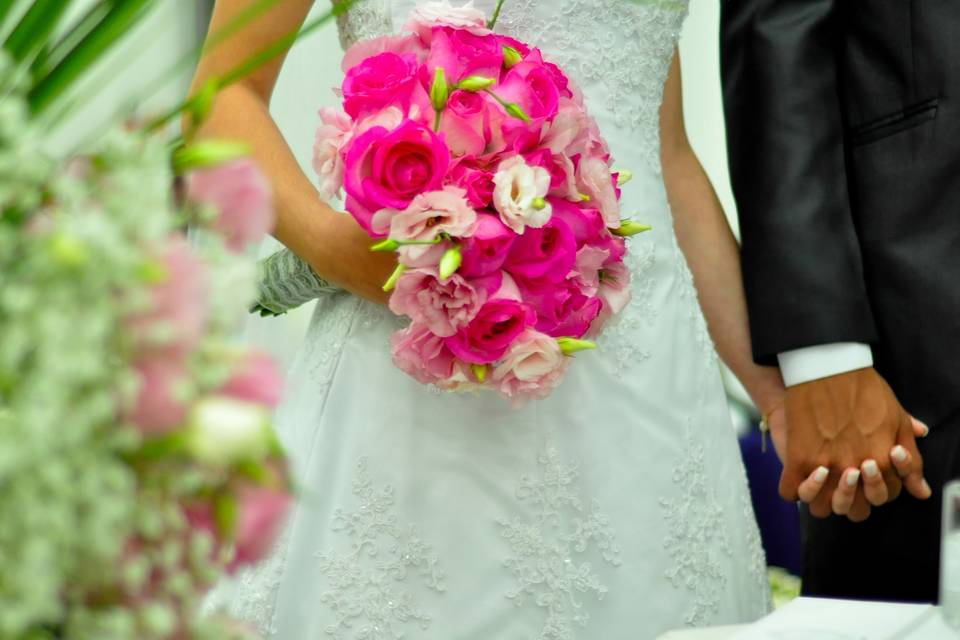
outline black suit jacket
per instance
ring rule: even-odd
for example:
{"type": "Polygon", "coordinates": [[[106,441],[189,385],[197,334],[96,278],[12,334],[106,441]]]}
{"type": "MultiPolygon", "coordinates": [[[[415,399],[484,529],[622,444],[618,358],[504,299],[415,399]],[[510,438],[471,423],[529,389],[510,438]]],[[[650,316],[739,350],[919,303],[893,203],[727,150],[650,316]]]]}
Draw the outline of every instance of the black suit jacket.
{"type": "Polygon", "coordinates": [[[960,75],[960,0],[722,0],[722,64],[732,183],[740,214],[744,274],[756,360],[769,365],[781,351],[826,343],[850,341],[873,343],[876,368],[886,377],[907,409],[933,426],[943,422],[960,423],[960,75]]]}

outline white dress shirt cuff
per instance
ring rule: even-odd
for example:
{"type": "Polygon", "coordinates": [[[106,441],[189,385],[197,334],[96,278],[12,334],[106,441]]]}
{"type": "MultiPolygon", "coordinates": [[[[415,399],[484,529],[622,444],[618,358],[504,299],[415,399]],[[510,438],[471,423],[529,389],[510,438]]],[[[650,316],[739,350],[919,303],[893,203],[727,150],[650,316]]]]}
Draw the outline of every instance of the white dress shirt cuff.
{"type": "Polygon", "coordinates": [[[856,370],[873,366],[872,350],[868,344],[846,342],[813,346],[784,352],[777,355],[784,382],[788,387],[856,370]]]}

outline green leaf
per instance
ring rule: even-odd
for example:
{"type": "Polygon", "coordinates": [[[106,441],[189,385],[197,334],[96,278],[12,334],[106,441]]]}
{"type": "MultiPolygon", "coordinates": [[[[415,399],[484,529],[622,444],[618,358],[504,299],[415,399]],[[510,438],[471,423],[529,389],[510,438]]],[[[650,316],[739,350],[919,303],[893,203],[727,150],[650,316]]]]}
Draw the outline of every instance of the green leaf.
{"type": "Polygon", "coordinates": [[[34,77],[46,76],[67,54],[107,15],[115,0],[101,0],[91,6],[83,16],[73,22],[65,34],[38,54],[32,65],[31,70],[34,77]]]}
{"type": "Polygon", "coordinates": [[[215,496],[214,501],[214,515],[216,524],[219,532],[226,540],[233,541],[236,532],[236,528],[239,512],[239,506],[237,497],[231,493],[224,492],[215,496]]]}
{"type": "Polygon", "coordinates": [[[156,0],[116,0],[109,12],[100,21],[63,59],[50,73],[38,81],[28,95],[31,111],[35,114],[41,113],[60,97],[92,67],[96,62],[131,30],[148,12],[156,0]]]}
{"type": "Polygon", "coordinates": [[[22,62],[38,52],[47,42],[66,10],[70,4],[70,0],[35,0],[7,38],[4,44],[4,48],[11,56],[15,62],[22,62]]]}

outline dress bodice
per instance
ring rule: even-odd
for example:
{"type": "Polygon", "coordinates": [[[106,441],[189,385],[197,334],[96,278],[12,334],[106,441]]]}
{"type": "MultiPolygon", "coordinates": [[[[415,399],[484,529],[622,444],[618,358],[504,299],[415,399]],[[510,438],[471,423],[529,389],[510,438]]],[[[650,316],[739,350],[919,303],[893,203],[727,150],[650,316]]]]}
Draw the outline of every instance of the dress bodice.
{"type": "MultiPolygon", "coordinates": [[[[618,131],[617,140],[609,140],[616,160],[631,163],[641,159],[655,172],[659,171],[659,111],[665,79],[688,7],[688,0],[505,0],[496,29],[541,49],[547,57],[560,64],[585,94],[590,112],[599,121],[602,131],[618,131]]],[[[400,31],[418,0],[360,0],[339,19],[341,44],[346,47],[360,40],[400,31]]],[[[497,0],[477,0],[473,5],[488,15],[492,13],[497,0]]],[[[463,4],[462,0],[453,0],[454,5],[463,4]]]]}

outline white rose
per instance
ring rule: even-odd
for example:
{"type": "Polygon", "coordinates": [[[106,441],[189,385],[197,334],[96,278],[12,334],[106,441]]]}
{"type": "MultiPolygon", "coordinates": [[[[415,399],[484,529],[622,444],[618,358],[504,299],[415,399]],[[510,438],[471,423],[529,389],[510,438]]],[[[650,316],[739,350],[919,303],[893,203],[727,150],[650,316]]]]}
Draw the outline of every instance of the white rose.
{"type": "Polygon", "coordinates": [[[453,7],[448,0],[438,0],[419,4],[415,9],[411,17],[412,23],[429,27],[439,25],[460,28],[485,28],[486,18],[483,12],[473,7],[473,0],[460,7],[453,7]]]}
{"type": "Polygon", "coordinates": [[[494,185],[493,203],[505,224],[518,234],[522,234],[527,226],[534,228],[543,227],[552,217],[552,207],[545,199],[550,187],[551,177],[547,170],[538,166],[529,167],[521,156],[514,156],[501,162],[493,179],[494,185]]]}
{"type": "Polygon", "coordinates": [[[193,409],[189,426],[188,447],[191,454],[198,460],[220,466],[225,466],[244,459],[258,459],[268,454],[270,447],[270,413],[260,405],[224,396],[213,396],[200,401],[193,409]]]}

